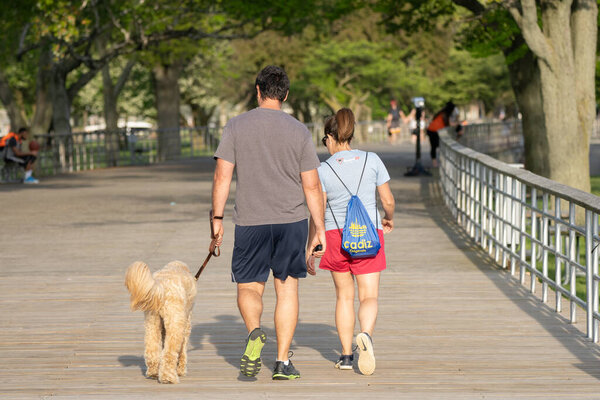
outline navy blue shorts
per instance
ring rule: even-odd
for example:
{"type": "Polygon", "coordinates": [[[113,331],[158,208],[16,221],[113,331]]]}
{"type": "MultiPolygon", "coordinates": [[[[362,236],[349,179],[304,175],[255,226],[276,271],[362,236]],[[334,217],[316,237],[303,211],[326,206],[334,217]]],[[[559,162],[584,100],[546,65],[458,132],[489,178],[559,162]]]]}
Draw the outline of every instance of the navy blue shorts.
{"type": "Polygon", "coordinates": [[[305,249],[308,233],[308,220],[303,220],[295,223],[243,226],[236,225],[232,263],[232,281],[237,283],[260,282],[266,282],[272,269],[274,277],[284,281],[289,276],[296,278],[304,278],[307,274],[305,259],[305,249]]]}

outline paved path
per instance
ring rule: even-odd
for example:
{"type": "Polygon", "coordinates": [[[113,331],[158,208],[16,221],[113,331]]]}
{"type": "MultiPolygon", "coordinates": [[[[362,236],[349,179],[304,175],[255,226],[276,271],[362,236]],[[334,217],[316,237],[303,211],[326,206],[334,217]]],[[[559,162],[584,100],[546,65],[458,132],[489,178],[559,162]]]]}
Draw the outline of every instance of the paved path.
{"type": "MultiPolygon", "coordinates": [[[[412,162],[412,148],[380,146],[377,150],[393,175],[392,187],[397,203],[396,230],[385,238],[389,267],[382,277],[379,322],[374,336],[378,370],[370,378],[354,372],[333,369],[339,347],[334,324],[334,290],[329,274],[322,272],[301,282],[301,314],[293,349],[293,360],[303,377],[295,382],[274,382],[269,378],[276,345],[271,339],[264,350],[266,366],[254,382],[238,377],[238,363],[245,334],[235,303],[235,289],[229,277],[232,237],[231,218],[226,218],[226,238],[222,256],[210,263],[199,283],[189,354],[189,372],[180,385],[162,385],[143,377],[143,314],[129,312],[128,295],[123,284],[125,268],[134,260],[145,260],[154,271],[173,259],[181,259],[196,268],[204,258],[209,236],[207,222],[213,161],[205,159],[154,166],[100,170],[45,179],[40,186],[0,185],[1,222],[0,281],[0,398],[144,399],[283,398],[495,399],[521,398],[600,399],[600,354],[597,346],[586,341],[577,326],[567,324],[565,318],[543,305],[475,248],[451,221],[441,201],[438,187],[434,178],[405,178],[402,174],[412,162]]],[[[274,298],[272,285],[267,286],[263,327],[272,339],[274,298]]],[[[225,216],[231,217],[231,202],[225,216]]]]}

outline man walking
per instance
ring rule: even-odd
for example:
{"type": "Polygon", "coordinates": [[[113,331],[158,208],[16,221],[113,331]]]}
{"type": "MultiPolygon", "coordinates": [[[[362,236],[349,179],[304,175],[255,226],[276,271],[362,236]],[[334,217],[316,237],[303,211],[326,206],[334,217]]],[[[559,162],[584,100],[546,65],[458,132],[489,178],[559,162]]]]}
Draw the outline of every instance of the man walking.
{"type": "Polygon", "coordinates": [[[237,283],[237,301],[239,310],[249,333],[240,365],[241,374],[252,377],[261,369],[261,352],[267,337],[259,325],[263,309],[262,298],[268,276],[272,269],[277,300],[274,319],[277,338],[277,358],[272,379],[295,379],[301,376],[287,357],[298,319],[298,278],[306,277],[305,250],[308,226],[304,200],[316,225],[316,236],[308,248],[313,249],[320,243],[323,249],[315,254],[321,256],[325,250],[324,209],[321,186],[317,171],[320,163],[317,157],[310,133],[304,125],[280,109],[289,92],[289,79],[281,67],[267,66],[256,77],[257,98],[259,107],[231,119],[225,126],[220,144],[214,156],[216,160],[212,195],[213,227],[219,246],[222,242],[224,232],[222,220],[234,169],[237,175],[236,196],[233,218],[235,225],[234,247],[231,271],[232,281],[237,283]]]}

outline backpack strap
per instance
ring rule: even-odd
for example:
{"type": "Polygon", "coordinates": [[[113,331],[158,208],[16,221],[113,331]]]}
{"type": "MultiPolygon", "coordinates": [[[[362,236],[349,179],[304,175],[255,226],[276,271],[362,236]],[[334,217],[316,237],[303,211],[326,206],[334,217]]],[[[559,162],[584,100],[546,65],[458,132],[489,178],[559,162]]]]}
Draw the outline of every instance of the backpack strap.
{"type": "MultiPolygon", "coordinates": [[[[334,213],[332,209],[328,200],[329,199],[326,199],[327,203],[328,206],[332,215],[337,228],[339,232],[341,230],[338,223],[334,213]]],[[[340,233],[341,235],[341,232],[340,233]]]]}
{"type": "Polygon", "coordinates": [[[325,162],[329,167],[342,184],[344,187],[348,192],[351,196],[353,195],[351,191],[348,188],[343,181],[335,171],[331,165],[326,161],[325,162]]]}
{"type": "MultiPolygon", "coordinates": [[[[361,184],[365,169],[368,158],[368,152],[366,152],[365,160],[361,174],[356,192],[356,195],[358,195],[359,189],[361,184]]],[[[335,171],[331,165],[326,161],[325,162],[329,167],[348,192],[351,196],[353,195],[351,191],[348,188],[343,181],[335,171]]]]}
{"type": "Polygon", "coordinates": [[[365,161],[363,165],[363,167],[360,178],[356,192],[358,196],[358,194],[361,182],[362,182],[362,180],[366,165],[368,157],[368,152],[366,152],[365,161]]]}

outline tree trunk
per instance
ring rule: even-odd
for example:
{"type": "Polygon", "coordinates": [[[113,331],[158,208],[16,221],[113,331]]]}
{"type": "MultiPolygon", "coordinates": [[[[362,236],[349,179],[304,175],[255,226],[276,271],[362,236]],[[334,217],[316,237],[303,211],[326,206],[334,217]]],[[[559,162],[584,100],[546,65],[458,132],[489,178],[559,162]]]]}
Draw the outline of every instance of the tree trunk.
{"type": "Polygon", "coordinates": [[[181,148],[181,144],[179,128],[179,117],[180,91],[179,93],[178,79],[182,70],[181,64],[176,64],[166,65],[160,64],[153,67],[153,74],[155,90],[155,97],[156,101],[159,139],[158,146],[158,156],[159,160],[167,160],[176,158],[180,156],[181,148]]]}
{"type": "Polygon", "coordinates": [[[594,113],[589,103],[594,103],[593,71],[595,67],[595,61],[597,26],[597,4],[595,0],[583,0],[567,1],[547,0],[541,2],[541,28],[539,22],[538,8],[535,0],[522,0],[518,2],[506,2],[505,4],[518,25],[527,44],[536,57],[540,72],[542,107],[547,136],[548,148],[546,155],[546,162],[539,166],[540,174],[563,184],[585,191],[590,192],[589,167],[589,139],[594,113]]]}
{"type": "Polygon", "coordinates": [[[108,166],[117,166],[119,148],[118,133],[118,121],[117,100],[112,79],[110,75],[109,66],[107,63],[102,69],[104,114],[105,122],[105,143],[107,158],[107,162],[108,166]]]}
{"type": "Polygon", "coordinates": [[[66,86],[66,74],[61,67],[54,66],[52,72],[52,96],[53,116],[52,121],[54,130],[56,135],[71,135],[70,112],[70,102],[66,86]]]}
{"type": "MultiPolygon", "coordinates": [[[[567,33],[571,31],[571,7],[567,4],[554,4],[543,9],[542,18],[545,35],[549,40],[553,49],[547,55],[546,59],[538,59],[541,75],[541,88],[546,129],[548,138],[548,168],[543,175],[561,183],[589,192],[590,188],[589,171],[589,137],[586,132],[581,132],[576,92],[577,85],[576,81],[572,37],[567,33]]],[[[581,49],[591,51],[595,54],[595,45],[590,49],[581,49]]],[[[595,14],[590,14],[596,22],[595,14]]],[[[597,37],[595,31],[592,37],[597,37]]]]}
{"type": "Polygon", "coordinates": [[[195,103],[191,103],[190,106],[192,112],[194,127],[203,127],[207,126],[209,121],[213,114],[216,108],[216,106],[207,107],[203,107],[195,103]]]}
{"type": "Polygon", "coordinates": [[[591,137],[596,113],[595,82],[596,53],[597,41],[597,33],[598,27],[597,23],[598,7],[595,0],[575,0],[573,4],[571,18],[571,28],[573,44],[573,51],[576,82],[576,96],[580,135],[586,136],[588,143],[591,137]]]}
{"type": "Polygon", "coordinates": [[[49,50],[43,49],[40,54],[36,84],[36,92],[35,109],[30,129],[32,134],[47,134],[49,130],[52,120],[52,108],[53,110],[51,95],[52,97],[52,55],[49,50]]]}
{"type": "Polygon", "coordinates": [[[9,85],[7,80],[2,71],[0,71],[0,100],[3,104],[10,120],[10,131],[15,132],[21,127],[26,126],[26,117],[23,108],[19,106],[16,94],[9,85]]]}
{"type": "MultiPolygon", "coordinates": [[[[540,72],[535,56],[529,50],[523,57],[508,65],[510,79],[517,103],[522,116],[522,125],[524,138],[525,154],[525,165],[526,169],[539,175],[544,175],[544,171],[549,169],[547,157],[548,151],[548,143],[542,106],[540,72]]],[[[513,49],[505,51],[505,55],[508,55],[513,49]]],[[[521,45],[522,40],[515,45],[521,45]]]]}

